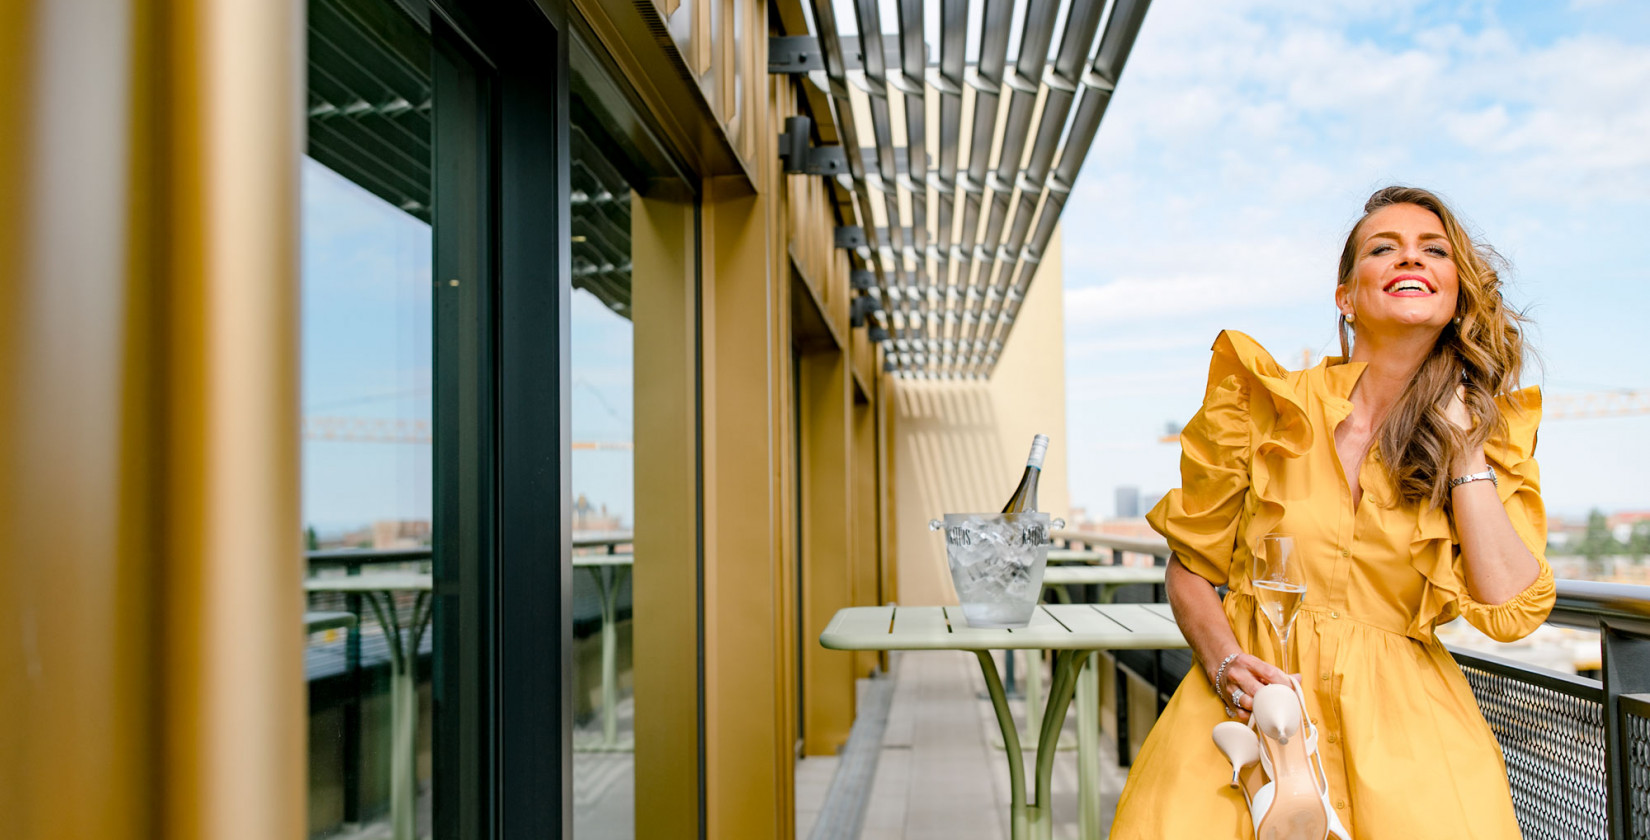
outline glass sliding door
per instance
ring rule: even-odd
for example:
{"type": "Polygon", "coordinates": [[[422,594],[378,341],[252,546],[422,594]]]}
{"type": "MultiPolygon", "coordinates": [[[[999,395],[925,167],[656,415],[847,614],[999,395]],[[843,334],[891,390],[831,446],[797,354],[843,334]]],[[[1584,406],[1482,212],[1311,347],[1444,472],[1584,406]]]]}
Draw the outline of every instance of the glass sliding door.
{"type": "MultiPolygon", "coordinates": [[[[571,276],[570,339],[572,614],[573,829],[577,840],[603,840],[646,836],[661,807],[653,780],[676,772],[685,779],[696,774],[697,699],[694,695],[698,626],[696,396],[696,220],[693,191],[647,129],[614,73],[576,38],[571,63],[569,182],[571,276]]],[[[660,836],[694,836],[693,825],[676,823],[660,836]]]]}
{"type": "Polygon", "coordinates": [[[533,0],[309,0],[308,154],[303,164],[303,338],[305,585],[311,630],[306,651],[310,704],[310,830],[312,838],[475,838],[560,836],[571,826],[571,734],[570,411],[571,273],[567,257],[568,138],[565,36],[533,0]]]}
{"type": "Polygon", "coordinates": [[[431,604],[432,476],[432,235],[431,40],[425,27],[385,0],[310,0],[308,12],[308,151],[302,165],[302,299],[303,511],[308,564],[306,676],[310,697],[309,830],[316,837],[389,836],[404,840],[429,833],[431,604]]]}

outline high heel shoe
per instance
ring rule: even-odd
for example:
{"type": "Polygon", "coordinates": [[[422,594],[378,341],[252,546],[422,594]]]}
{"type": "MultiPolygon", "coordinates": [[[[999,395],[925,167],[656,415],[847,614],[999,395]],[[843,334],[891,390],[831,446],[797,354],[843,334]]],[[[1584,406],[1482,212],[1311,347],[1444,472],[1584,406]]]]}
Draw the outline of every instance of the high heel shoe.
{"type": "Polygon", "coordinates": [[[1215,726],[1212,736],[1217,746],[1231,764],[1233,769],[1230,787],[1242,790],[1247,801],[1249,797],[1247,789],[1241,783],[1240,774],[1246,768],[1260,761],[1260,746],[1254,731],[1244,724],[1233,721],[1223,721],[1215,726]]]}
{"type": "Polygon", "coordinates": [[[1298,684],[1292,680],[1289,685],[1276,684],[1264,686],[1254,697],[1251,725],[1259,742],[1260,761],[1269,781],[1256,792],[1250,804],[1257,840],[1324,840],[1331,836],[1343,840],[1351,840],[1329,801],[1327,776],[1323,772],[1317,749],[1317,730],[1307,714],[1304,696],[1298,684]]]}

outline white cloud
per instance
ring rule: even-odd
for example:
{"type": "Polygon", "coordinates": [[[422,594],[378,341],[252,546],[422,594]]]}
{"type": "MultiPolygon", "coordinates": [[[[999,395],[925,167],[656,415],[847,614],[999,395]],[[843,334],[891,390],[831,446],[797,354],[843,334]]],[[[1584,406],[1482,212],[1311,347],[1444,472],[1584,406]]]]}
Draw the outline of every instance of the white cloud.
{"type": "MultiPolygon", "coordinates": [[[[1070,435],[1093,439],[1071,449],[1074,502],[1104,505],[1111,484],[1172,487],[1172,459],[1128,458],[1102,440],[1118,430],[1088,416],[1096,399],[1127,396],[1132,410],[1163,417],[1183,416],[1185,393],[1200,393],[1202,370],[1187,367],[1222,327],[1249,330],[1282,356],[1334,344],[1328,300],[1341,241],[1370,192],[1391,182],[1419,184],[1442,192],[1518,265],[1515,300],[1536,305],[1550,371],[1580,378],[1607,359],[1650,356],[1650,335],[1616,329],[1608,319],[1650,294],[1624,285],[1650,257],[1635,220],[1650,218],[1650,48],[1630,41],[1641,29],[1609,21],[1639,14],[1630,4],[1589,2],[1586,19],[1556,8],[1504,8],[1494,0],[1465,4],[1268,0],[1156,0],[1064,218],[1070,435]]],[[[1620,492],[1608,504],[1631,504],[1620,492]]]]}

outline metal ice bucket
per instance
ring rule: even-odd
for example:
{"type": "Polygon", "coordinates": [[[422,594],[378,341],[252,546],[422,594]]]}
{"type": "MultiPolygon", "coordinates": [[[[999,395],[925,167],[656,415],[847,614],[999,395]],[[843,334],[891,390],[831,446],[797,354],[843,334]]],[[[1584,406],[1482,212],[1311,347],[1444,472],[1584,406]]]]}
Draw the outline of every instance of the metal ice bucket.
{"type": "Polygon", "coordinates": [[[964,615],[971,628],[1018,628],[1027,626],[1040,595],[1052,528],[1062,528],[1066,523],[1043,512],[1011,514],[946,513],[943,520],[930,520],[930,530],[944,530],[949,567],[964,615]]]}

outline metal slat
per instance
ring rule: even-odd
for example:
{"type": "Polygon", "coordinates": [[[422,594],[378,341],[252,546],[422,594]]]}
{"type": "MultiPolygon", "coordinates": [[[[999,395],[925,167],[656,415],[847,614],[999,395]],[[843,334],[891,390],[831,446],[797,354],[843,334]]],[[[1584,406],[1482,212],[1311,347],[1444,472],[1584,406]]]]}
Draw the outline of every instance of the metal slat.
{"type": "Polygon", "coordinates": [[[1026,0],[1012,66],[1008,50],[1016,0],[981,0],[977,62],[970,70],[966,60],[969,0],[937,0],[940,37],[936,66],[928,66],[925,0],[856,0],[850,5],[858,25],[858,64],[845,61],[846,42],[837,30],[834,6],[824,0],[810,0],[825,65],[822,75],[842,144],[860,150],[863,129],[872,160],[849,154],[851,177],[839,179],[847,205],[871,240],[859,256],[878,279],[873,293],[883,307],[874,314],[887,358],[901,375],[944,378],[990,375],[1093,140],[1148,7],[1148,0],[1113,0],[1108,16],[1106,0],[1026,0]],[[893,2],[898,33],[883,35],[880,3],[893,2]],[[904,143],[895,142],[893,96],[903,110],[904,143]],[[870,127],[855,126],[855,101],[870,115],[870,127]],[[936,97],[936,122],[930,124],[926,105],[929,87],[936,97]],[[965,163],[962,146],[964,124],[972,126],[965,163]],[[1059,48],[1051,54],[1056,28],[1060,29],[1059,48]]]}
{"type": "Polygon", "coordinates": [[[900,607],[895,609],[893,620],[894,632],[901,634],[915,633],[920,635],[938,633],[950,633],[942,607],[900,607]]]}

